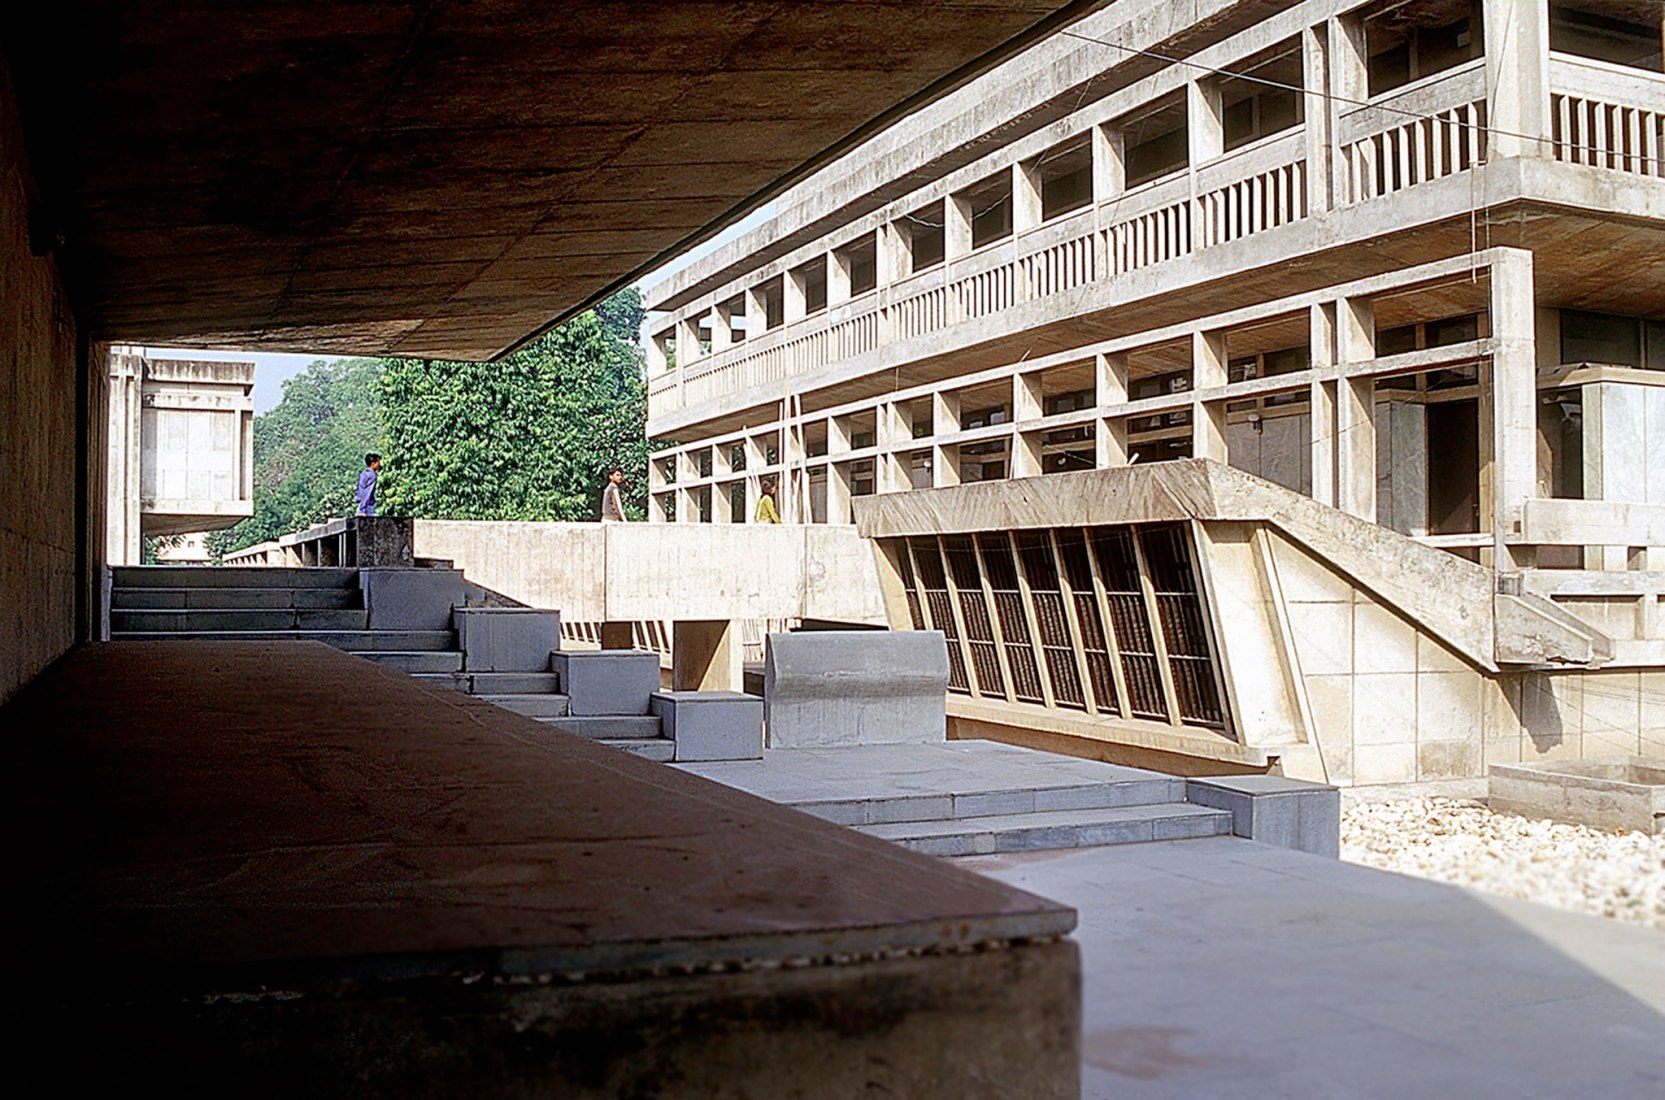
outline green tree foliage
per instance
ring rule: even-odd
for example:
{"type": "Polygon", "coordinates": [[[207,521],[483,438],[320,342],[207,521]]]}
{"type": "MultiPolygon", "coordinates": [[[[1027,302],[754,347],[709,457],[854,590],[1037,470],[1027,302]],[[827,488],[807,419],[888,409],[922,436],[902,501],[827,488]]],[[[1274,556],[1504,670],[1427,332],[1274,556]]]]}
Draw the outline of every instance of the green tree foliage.
{"type": "Polygon", "coordinates": [[[254,425],[254,515],[230,530],[211,534],[208,543],[211,553],[221,554],[286,534],[334,516],[351,515],[354,509],[354,490],[365,452],[378,449],[383,433],[380,404],[374,386],[385,365],[381,359],[354,359],[332,362],[318,361],[285,382],[279,405],[256,418],[254,425]]]}
{"type": "Polygon", "coordinates": [[[626,471],[626,504],[639,515],[645,509],[647,453],[645,434],[646,397],[638,335],[643,316],[640,294],[631,288],[494,363],[390,360],[376,385],[386,429],[383,501],[387,512],[433,519],[594,520],[608,471],[616,464],[626,471]]]}

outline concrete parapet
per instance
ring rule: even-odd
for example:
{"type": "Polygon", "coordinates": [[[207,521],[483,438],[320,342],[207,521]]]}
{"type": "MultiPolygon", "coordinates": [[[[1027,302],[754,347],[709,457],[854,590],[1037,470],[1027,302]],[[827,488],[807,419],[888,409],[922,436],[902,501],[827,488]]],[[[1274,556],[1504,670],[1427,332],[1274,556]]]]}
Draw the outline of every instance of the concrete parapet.
{"type": "Polygon", "coordinates": [[[563,691],[569,698],[569,714],[576,716],[616,715],[649,715],[652,695],[659,691],[661,679],[658,654],[643,651],[598,650],[574,652],[557,652],[553,654],[554,666],[563,691]]]}
{"type": "Polygon", "coordinates": [[[383,516],[359,516],[354,519],[356,563],[361,568],[412,566],[414,562],[414,520],[407,517],[383,516]]]}
{"type": "Polygon", "coordinates": [[[675,742],[675,761],[703,761],[757,759],[762,757],[763,700],[757,696],[727,691],[672,691],[653,694],[650,704],[652,713],[659,717],[663,736],[675,742]]]}
{"type": "Polygon", "coordinates": [[[464,656],[464,669],[471,672],[538,672],[550,669],[553,652],[560,648],[560,615],[558,611],[529,608],[459,608],[453,614],[460,648],[464,656]]]}
{"type": "Polygon", "coordinates": [[[1331,857],[1339,857],[1339,788],[1270,775],[1245,775],[1187,779],[1186,800],[1196,805],[1231,811],[1235,835],[1274,845],[1331,857]]]}
{"type": "Polygon", "coordinates": [[[452,608],[466,602],[467,586],[462,574],[451,570],[406,568],[367,568],[359,570],[359,580],[370,629],[423,630],[443,630],[452,628],[452,608]]]}
{"type": "Polygon", "coordinates": [[[1567,761],[1490,766],[1488,778],[1488,805],[1493,811],[1579,824],[1601,829],[1621,829],[1647,834],[1665,834],[1665,759],[1630,757],[1607,760],[1567,761]]]}
{"type": "Polygon", "coordinates": [[[946,733],[945,705],[948,673],[947,648],[942,631],[831,631],[769,634],[765,643],[764,716],[770,748],[821,747],[839,745],[945,741],[946,733]]]}

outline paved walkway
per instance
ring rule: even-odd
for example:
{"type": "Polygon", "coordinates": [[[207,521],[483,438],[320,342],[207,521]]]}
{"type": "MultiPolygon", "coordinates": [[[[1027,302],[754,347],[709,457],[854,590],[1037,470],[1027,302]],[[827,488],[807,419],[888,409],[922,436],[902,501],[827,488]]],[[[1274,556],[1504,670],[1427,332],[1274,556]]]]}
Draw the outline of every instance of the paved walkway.
{"type": "Polygon", "coordinates": [[[961,859],[958,864],[1077,908],[1084,977],[1083,1097],[1506,1097],[1665,1098],[1665,934],[1233,838],[1217,838],[961,859]]]}

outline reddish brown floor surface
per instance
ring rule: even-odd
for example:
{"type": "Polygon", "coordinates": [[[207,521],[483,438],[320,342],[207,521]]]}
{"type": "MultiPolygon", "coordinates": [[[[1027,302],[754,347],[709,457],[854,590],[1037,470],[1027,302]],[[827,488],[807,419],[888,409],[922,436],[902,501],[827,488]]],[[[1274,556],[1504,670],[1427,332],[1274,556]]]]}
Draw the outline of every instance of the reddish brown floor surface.
{"type": "Polygon", "coordinates": [[[453,973],[469,969],[517,973],[713,963],[937,946],[1058,933],[1073,927],[1074,911],[986,878],[573,735],[316,644],[169,642],[90,645],[60,661],[0,714],[12,752],[7,806],[23,937],[7,969],[25,975],[218,985],[225,981],[453,973]]]}

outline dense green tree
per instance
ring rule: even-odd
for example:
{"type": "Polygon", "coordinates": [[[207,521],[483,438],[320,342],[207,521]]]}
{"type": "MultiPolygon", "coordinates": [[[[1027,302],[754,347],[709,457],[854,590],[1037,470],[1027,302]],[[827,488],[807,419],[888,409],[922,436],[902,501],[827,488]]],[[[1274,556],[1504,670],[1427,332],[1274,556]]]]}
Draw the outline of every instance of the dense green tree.
{"type": "Polygon", "coordinates": [[[277,537],[331,517],[353,514],[355,482],[367,451],[382,449],[384,432],[375,382],[385,367],[381,359],[354,359],[334,362],[318,361],[284,382],[282,399],[277,406],[256,418],[254,425],[254,515],[230,530],[209,536],[210,551],[223,553],[277,537]]]}
{"type": "Polygon", "coordinates": [[[594,520],[608,471],[616,464],[627,472],[627,505],[640,515],[646,496],[645,384],[638,335],[643,315],[640,294],[633,289],[622,292],[498,361],[487,363],[414,360],[390,360],[377,383],[387,437],[383,499],[389,512],[429,518],[541,520],[594,520]]]}

